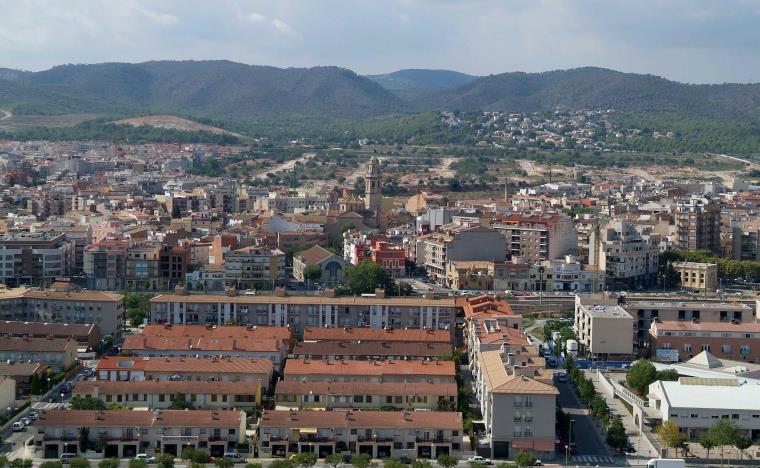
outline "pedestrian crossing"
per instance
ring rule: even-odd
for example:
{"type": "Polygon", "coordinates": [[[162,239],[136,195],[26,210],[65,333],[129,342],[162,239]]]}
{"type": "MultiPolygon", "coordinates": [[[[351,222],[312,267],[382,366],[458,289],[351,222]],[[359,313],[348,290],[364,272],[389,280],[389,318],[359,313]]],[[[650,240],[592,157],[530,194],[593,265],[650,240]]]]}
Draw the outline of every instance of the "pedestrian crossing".
{"type": "Polygon", "coordinates": [[[585,463],[597,465],[598,464],[613,464],[614,462],[611,456],[593,455],[575,455],[571,457],[573,462],[580,463],[585,463]]]}
{"type": "Polygon", "coordinates": [[[32,408],[36,410],[44,410],[65,409],[69,409],[69,403],[57,402],[37,402],[33,404],[32,408]]]}

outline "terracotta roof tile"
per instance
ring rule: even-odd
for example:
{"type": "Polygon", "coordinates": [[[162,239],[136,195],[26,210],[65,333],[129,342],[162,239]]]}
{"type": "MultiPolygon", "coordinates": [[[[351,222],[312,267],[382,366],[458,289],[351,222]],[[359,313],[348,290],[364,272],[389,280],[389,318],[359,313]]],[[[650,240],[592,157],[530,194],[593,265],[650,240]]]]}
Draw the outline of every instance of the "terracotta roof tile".
{"type": "Polygon", "coordinates": [[[389,361],[325,360],[287,359],[284,374],[288,378],[300,375],[358,375],[363,376],[404,375],[408,376],[415,375],[446,376],[455,377],[455,367],[453,361],[420,361],[416,360],[408,361],[389,361]]]}
{"type": "Polygon", "coordinates": [[[304,341],[359,341],[366,342],[370,341],[383,342],[402,342],[451,343],[451,332],[447,330],[401,329],[390,329],[370,328],[366,327],[360,328],[352,328],[306,328],[304,331],[304,341]]]}
{"type": "Polygon", "coordinates": [[[268,410],[263,413],[260,423],[260,428],[280,428],[303,427],[328,428],[375,428],[382,429],[386,428],[431,429],[444,429],[461,430],[463,426],[461,413],[456,412],[422,411],[410,411],[406,413],[399,411],[301,411],[279,410],[268,410]]]}

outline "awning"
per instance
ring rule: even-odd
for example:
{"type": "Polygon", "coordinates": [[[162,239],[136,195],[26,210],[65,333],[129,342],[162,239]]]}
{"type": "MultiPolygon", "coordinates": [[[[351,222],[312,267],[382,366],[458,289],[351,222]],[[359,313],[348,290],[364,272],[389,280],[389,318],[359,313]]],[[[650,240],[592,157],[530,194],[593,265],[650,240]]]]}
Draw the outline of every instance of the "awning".
{"type": "Polygon", "coordinates": [[[299,428],[299,433],[304,434],[317,434],[317,428],[299,428]]]}
{"type": "Polygon", "coordinates": [[[511,444],[513,448],[528,449],[544,452],[553,452],[555,448],[555,444],[554,440],[548,440],[520,439],[518,440],[513,440],[511,444]]]}

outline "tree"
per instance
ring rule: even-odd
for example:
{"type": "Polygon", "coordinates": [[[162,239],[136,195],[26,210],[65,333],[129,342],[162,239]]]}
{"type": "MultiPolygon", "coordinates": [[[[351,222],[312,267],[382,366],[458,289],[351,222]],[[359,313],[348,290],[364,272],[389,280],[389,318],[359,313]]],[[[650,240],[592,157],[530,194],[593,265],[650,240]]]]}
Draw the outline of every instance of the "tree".
{"type": "Polygon", "coordinates": [[[713,436],[709,432],[704,434],[700,438],[698,442],[701,447],[705,449],[706,455],[706,460],[709,462],[710,451],[717,446],[717,444],[713,436]]]}
{"type": "Polygon", "coordinates": [[[437,457],[437,461],[439,465],[445,468],[450,468],[455,466],[459,463],[459,458],[455,456],[447,454],[442,454],[437,457]]]}
{"type": "Polygon", "coordinates": [[[679,378],[678,370],[677,372],[675,369],[666,369],[668,370],[657,371],[655,381],[677,381],[679,378]]]}
{"type": "Polygon", "coordinates": [[[80,458],[75,458],[70,460],[69,464],[69,468],[89,468],[90,466],[90,461],[85,458],[80,458]]]}
{"type": "Polygon", "coordinates": [[[535,465],[536,460],[532,453],[527,451],[520,451],[515,457],[515,463],[520,467],[527,467],[535,465]]]}
{"type": "Polygon", "coordinates": [[[734,441],[734,445],[739,451],[740,455],[740,459],[743,460],[743,456],[744,450],[748,449],[753,443],[749,437],[745,436],[737,436],[734,441]]]}
{"type": "Polygon", "coordinates": [[[243,467],[246,468],[262,468],[262,465],[259,463],[245,463],[247,464],[243,467]]]}
{"type": "Polygon", "coordinates": [[[319,265],[313,264],[315,265],[309,265],[304,268],[303,273],[304,280],[311,281],[317,281],[321,278],[322,274],[322,270],[319,265]]]}
{"type": "Polygon", "coordinates": [[[30,390],[31,394],[36,395],[40,395],[42,392],[42,384],[40,375],[38,373],[34,373],[30,383],[30,390]]]}
{"type": "Polygon", "coordinates": [[[139,460],[133,459],[129,461],[129,468],[147,468],[147,463],[143,460],[139,460]]]}
{"type": "MultiPolygon", "coordinates": [[[[40,464],[39,468],[62,468],[62,463],[59,461],[47,461],[40,464]]],[[[4,466],[5,465],[0,465],[0,466],[4,466]]]]}
{"type": "Polygon", "coordinates": [[[0,455],[0,468],[4,468],[8,463],[7,457],[4,455],[0,455]]]}
{"type": "Polygon", "coordinates": [[[167,453],[162,453],[157,459],[157,468],[174,468],[174,458],[171,454],[167,453]]]}
{"type": "Polygon", "coordinates": [[[302,452],[295,455],[292,460],[295,464],[300,466],[304,468],[307,468],[316,464],[318,457],[316,453],[312,452],[302,452]]]}
{"type": "Polygon", "coordinates": [[[660,425],[656,431],[659,436],[663,446],[667,448],[676,448],[674,449],[682,448],[687,440],[686,435],[681,432],[677,423],[673,421],[667,421],[660,425]]]}
{"type": "Polygon", "coordinates": [[[641,359],[632,365],[626,377],[626,381],[629,387],[635,390],[640,394],[645,394],[648,390],[648,386],[656,380],[657,371],[652,363],[645,359],[641,359]]]}
{"type": "Polygon", "coordinates": [[[412,468],[432,468],[432,464],[430,461],[423,459],[417,459],[412,462],[411,467],[412,468]]]}
{"type": "Polygon", "coordinates": [[[214,463],[215,467],[220,468],[231,468],[234,466],[234,462],[228,458],[221,457],[219,458],[214,459],[214,463]]]}
{"type": "Polygon", "coordinates": [[[351,464],[356,468],[368,468],[371,463],[371,459],[369,455],[363,453],[352,456],[351,460],[351,464]]]}
{"type": "Polygon", "coordinates": [[[74,395],[70,400],[71,408],[75,410],[102,410],[106,409],[106,405],[103,401],[98,398],[94,398],[88,395],[89,396],[82,397],[78,395],[74,395]]]}
{"type": "Polygon", "coordinates": [[[620,415],[614,415],[611,420],[607,432],[607,444],[614,448],[619,449],[624,448],[628,441],[627,435],[620,415]]]}
{"type": "Polygon", "coordinates": [[[333,453],[326,456],[324,461],[333,468],[337,468],[343,461],[343,458],[341,454],[337,453],[333,453]]]}
{"type": "Polygon", "coordinates": [[[99,468],[117,468],[119,465],[119,460],[116,458],[106,458],[102,460],[98,463],[99,468]]]}
{"type": "Polygon", "coordinates": [[[395,459],[389,458],[385,458],[383,461],[383,468],[406,468],[406,465],[400,461],[395,459]]]}
{"type": "Polygon", "coordinates": [[[345,272],[344,278],[345,288],[349,294],[353,294],[357,295],[367,293],[374,293],[376,288],[387,289],[392,290],[394,285],[392,278],[382,266],[370,260],[364,260],[357,265],[348,267],[345,272]]]}
{"type": "Polygon", "coordinates": [[[175,410],[194,409],[192,401],[186,400],[184,394],[178,393],[172,397],[171,402],[169,409],[175,410]]]}
{"type": "Polygon", "coordinates": [[[294,468],[294,465],[292,461],[288,460],[274,460],[269,466],[269,468],[294,468]]]}
{"type": "Polygon", "coordinates": [[[89,439],[89,435],[90,429],[87,427],[80,427],[78,431],[79,433],[79,448],[82,453],[86,452],[88,450],[90,443],[89,439]]]}
{"type": "Polygon", "coordinates": [[[727,420],[722,419],[715,422],[708,431],[708,433],[714,440],[717,446],[719,446],[721,450],[721,464],[723,464],[724,452],[725,446],[733,445],[738,436],[738,430],[735,424],[727,420]]]}
{"type": "Polygon", "coordinates": [[[187,447],[182,449],[180,457],[185,460],[193,462],[204,463],[208,460],[209,456],[205,451],[196,449],[193,447],[187,447]]]}
{"type": "Polygon", "coordinates": [[[610,410],[608,405],[605,399],[601,395],[597,394],[591,399],[590,408],[592,413],[597,419],[601,419],[605,416],[610,414],[610,410]]]}

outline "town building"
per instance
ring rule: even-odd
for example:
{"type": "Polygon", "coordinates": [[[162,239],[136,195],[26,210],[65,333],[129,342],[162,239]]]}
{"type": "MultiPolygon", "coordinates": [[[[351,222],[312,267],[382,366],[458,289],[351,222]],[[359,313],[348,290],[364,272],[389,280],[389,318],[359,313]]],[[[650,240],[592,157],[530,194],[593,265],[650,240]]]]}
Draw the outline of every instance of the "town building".
{"type": "Polygon", "coordinates": [[[354,360],[326,360],[288,359],[285,364],[284,381],[331,382],[378,382],[401,383],[432,383],[436,384],[455,382],[455,366],[453,361],[385,360],[372,361],[354,360]]]}
{"type": "Polygon", "coordinates": [[[290,348],[292,337],[291,330],[286,327],[210,325],[177,325],[145,325],[141,335],[127,335],[121,349],[130,355],[157,357],[169,356],[174,357],[228,357],[272,360],[275,369],[280,370],[290,348]]]}
{"type": "Polygon", "coordinates": [[[757,397],[757,386],[741,382],[735,378],[729,377],[723,378],[681,377],[676,381],[657,381],[650,384],[648,394],[649,408],[657,412],[662,422],[673,421],[678,424],[680,432],[687,436],[689,441],[697,441],[719,420],[728,420],[736,426],[739,435],[755,440],[760,434],[760,401],[757,397]]]}
{"type": "Polygon", "coordinates": [[[340,342],[361,344],[370,342],[385,343],[415,343],[438,344],[450,344],[452,337],[448,330],[424,328],[397,328],[341,327],[304,328],[303,335],[304,343],[313,342],[340,342]]]}
{"type": "Polygon", "coordinates": [[[57,371],[67,370],[73,368],[76,362],[77,348],[77,342],[68,338],[41,338],[0,336],[0,361],[11,362],[39,362],[57,371]]]}
{"type": "Polygon", "coordinates": [[[322,382],[278,381],[275,388],[275,404],[278,409],[294,409],[327,410],[339,409],[376,410],[391,407],[398,410],[408,409],[441,410],[453,410],[457,408],[457,383],[443,383],[439,384],[421,383],[355,382],[322,382]]]}
{"type": "Polygon", "coordinates": [[[0,363],[0,376],[8,377],[14,380],[17,397],[17,400],[29,395],[31,387],[32,380],[35,374],[43,381],[48,377],[48,370],[50,369],[47,365],[40,362],[35,362],[5,361],[0,363]]]}
{"type": "Polygon", "coordinates": [[[449,343],[421,343],[392,341],[388,342],[364,342],[358,343],[338,341],[321,341],[317,342],[300,342],[295,345],[291,354],[293,358],[301,359],[356,360],[379,360],[383,359],[396,360],[433,360],[441,358],[447,358],[453,356],[453,346],[449,343]]]}
{"type": "Polygon", "coordinates": [[[598,357],[629,355],[634,352],[634,317],[619,305],[599,304],[592,303],[593,299],[585,300],[576,294],[574,322],[573,328],[576,335],[581,352],[586,352],[598,357]]]}
{"type": "Polygon", "coordinates": [[[235,358],[147,357],[106,356],[100,360],[96,370],[96,379],[102,381],[158,380],[189,381],[218,381],[225,382],[229,381],[258,382],[264,389],[268,389],[273,375],[273,364],[270,360],[235,358]]]}
{"type": "Polygon", "coordinates": [[[491,221],[491,226],[503,235],[506,240],[507,250],[511,257],[521,257],[528,262],[537,262],[562,258],[566,255],[577,253],[578,239],[577,234],[573,221],[567,216],[560,214],[533,214],[511,213],[503,215],[498,215],[491,221]]]}
{"type": "Polygon", "coordinates": [[[88,410],[46,410],[41,412],[35,424],[34,443],[41,451],[42,457],[55,459],[64,453],[83,454],[81,441],[86,438],[88,445],[94,446],[104,440],[102,453],[105,458],[133,458],[136,454],[145,452],[166,453],[179,457],[184,447],[206,451],[213,456],[222,456],[225,452],[234,450],[237,444],[245,440],[246,416],[245,411],[229,410],[196,410],[192,411],[176,410],[134,411],[108,410],[104,411],[88,410]],[[82,427],[88,428],[83,436],[82,427]]]}
{"type": "Polygon", "coordinates": [[[260,420],[257,439],[260,457],[288,458],[293,453],[314,452],[321,458],[333,453],[366,454],[374,459],[402,457],[434,459],[443,454],[455,455],[462,449],[463,423],[461,413],[455,412],[408,411],[322,411],[266,410],[260,420]]]}
{"type": "Polygon", "coordinates": [[[760,359],[760,323],[719,322],[683,321],[662,321],[658,320],[651,323],[650,334],[651,348],[656,356],[668,361],[688,360],[704,350],[721,359],[758,363],[760,359]]]}
{"type": "Polygon", "coordinates": [[[613,289],[626,288],[642,288],[656,285],[659,262],[659,247],[660,237],[655,234],[641,234],[634,225],[624,220],[616,220],[609,222],[606,226],[593,230],[589,239],[589,265],[599,271],[604,271],[606,276],[606,286],[613,289]]]}
{"type": "Polygon", "coordinates": [[[719,204],[693,198],[686,203],[679,203],[676,208],[675,215],[675,246],[684,250],[708,250],[716,254],[721,255],[721,243],[720,239],[721,223],[721,210],[719,204]]]}
{"type": "Polygon", "coordinates": [[[718,264],[691,262],[673,262],[672,266],[678,274],[682,288],[692,289],[707,292],[714,292],[718,285],[718,264]]]}
{"type": "Polygon", "coordinates": [[[17,394],[16,387],[16,380],[13,378],[8,376],[0,375],[0,414],[4,417],[9,416],[9,409],[12,411],[16,406],[16,398],[17,394]]]}
{"type": "Polygon", "coordinates": [[[100,343],[101,337],[99,329],[95,324],[81,324],[59,323],[8,321],[0,321],[0,336],[5,336],[45,338],[49,337],[56,338],[70,338],[76,341],[79,346],[94,348],[100,343]]]}
{"type": "Polygon", "coordinates": [[[295,279],[302,282],[307,281],[304,272],[308,266],[318,266],[321,271],[321,277],[315,281],[331,285],[336,285],[342,281],[348,263],[344,259],[320,246],[316,245],[292,257],[293,259],[293,275],[295,279]]]}
{"type": "Polygon", "coordinates": [[[232,285],[239,289],[265,289],[272,290],[287,280],[285,253],[279,250],[256,247],[245,247],[227,253],[224,258],[225,266],[225,280],[228,285],[232,285]]]}
{"type": "Polygon", "coordinates": [[[151,324],[169,323],[174,325],[193,324],[213,324],[220,325],[231,322],[239,324],[291,327],[297,336],[309,327],[366,327],[382,329],[387,327],[446,330],[451,337],[456,320],[454,300],[446,298],[436,299],[429,297],[386,297],[381,290],[373,296],[335,296],[330,294],[301,296],[288,295],[280,287],[273,296],[249,295],[161,294],[151,299],[151,324]]]}
{"type": "Polygon", "coordinates": [[[0,279],[6,286],[11,287],[23,285],[48,286],[57,278],[71,275],[74,265],[74,244],[66,238],[65,234],[47,231],[32,233],[19,233],[0,237],[0,279]]]}
{"type": "Polygon", "coordinates": [[[100,381],[87,380],[77,382],[72,393],[81,397],[91,397],[103,401],[106,405],[115,404],[121,405],[134,409],[169,409],[175,399],[191,404],[194,409],[244,409],[251,410],[261,405],[261,385],[256,382],[210,381],[184,380],[180,381],[162,380],[100,381]]]}

